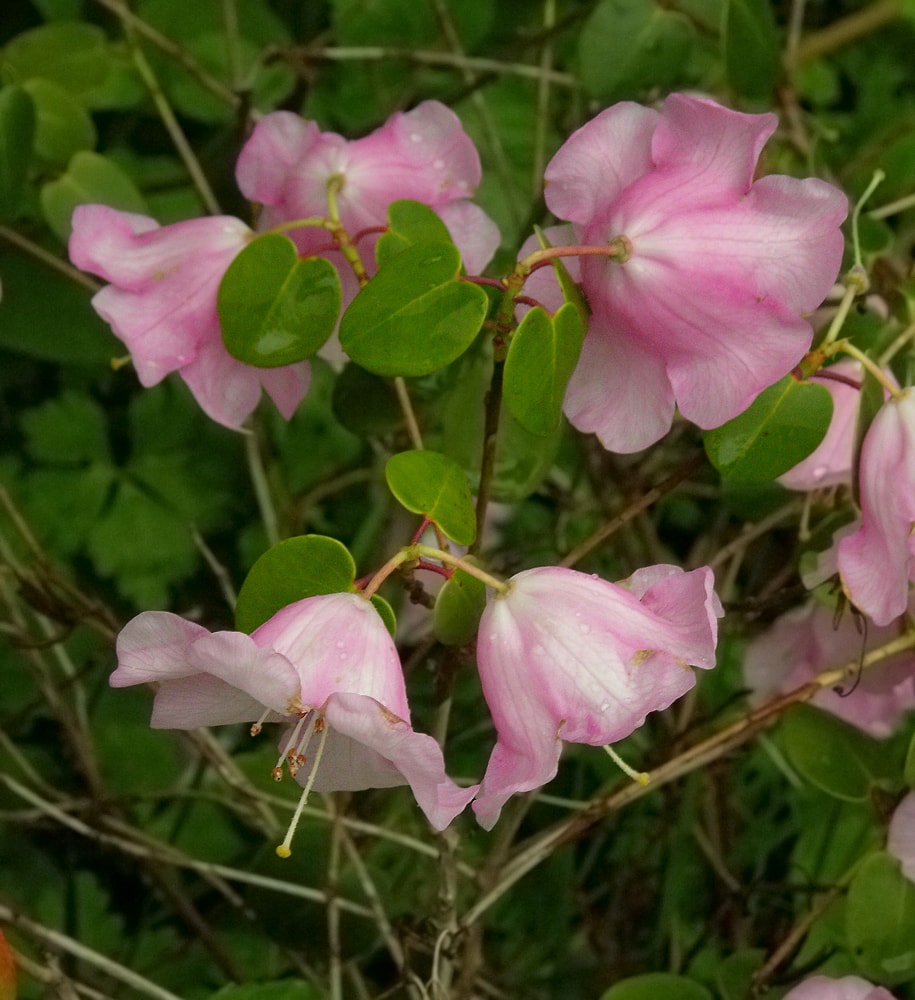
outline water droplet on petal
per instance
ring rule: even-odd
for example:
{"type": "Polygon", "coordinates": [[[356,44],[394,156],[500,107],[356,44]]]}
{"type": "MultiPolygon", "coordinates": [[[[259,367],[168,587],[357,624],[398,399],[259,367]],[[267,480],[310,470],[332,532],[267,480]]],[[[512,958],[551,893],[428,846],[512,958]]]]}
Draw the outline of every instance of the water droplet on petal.
{"type": "Polygon", "coordinates": [[[442,170],[445,165],[444,160],[440,159],[435,159],[432,164],[433,169],[438,170],[442,170]]]}
{"type": "Polygon", "coordinates": [[[411,142],[418,143],[422,141],[422,136],[418,133],[411,133],[410,136],[411,142]]]}
{"type": "Polygon", "coordinates": [[[591,626],[585,623],[580,623],[579,628],[582,634],[586,635],[590,634],[591,630],[591,626]]]}

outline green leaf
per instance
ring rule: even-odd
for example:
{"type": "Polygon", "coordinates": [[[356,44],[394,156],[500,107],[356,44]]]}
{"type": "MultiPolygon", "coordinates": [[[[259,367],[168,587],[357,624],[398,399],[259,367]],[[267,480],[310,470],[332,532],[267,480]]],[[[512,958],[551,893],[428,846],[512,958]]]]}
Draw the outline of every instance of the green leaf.
{"type": "Polygon", "coordinates": [[[811,382],[799,381],[789,374],[762,392],[747,410],[718,428],[705,432],[704,443],[709,459],[722,475],[736,481],[764,481],[774,479],[797,464],[817,447],[827,431],[832,414],[832,398],[824,386],[811,382]]]}
{"type": "Polygon", "coordinates": [[[104,204],[123,211],[146,214],[149,210],[143,197],[132,180],[113,160],[92,151],[82,150],[71,158],[66,174],[42,186],[40,197],[42,211],[49,226],[64,243],[70,238],[72,211],[81,204],[104,204]]]}
{"type": "MultiPolygon", "coordinates": [[[[334,413],[342,425],[361,438],[374,438],[396,431],[404,425],[404,417],[395,390],[389,381],[373,374],[356,364],[351,363],[346,365],[337,378],[333,388],[332,403],[334,413]]],[[[311,394],[310,389],[305,404],[311,394]]]]}
{"type": "Polygon", "coordinates": [[[465,352],[479,332],[488,308],[488,297],[480,287],[458,280],[460,256],[454,244],[421,242],[397,254],[356,297],[344,314],[340,326],[340,342],[347,354],[364,368],[379,375],[421,376],[443,367],[465,352]]]}
{"type": "Polygon", "coordinates": [[[761,948],[745,948],[726,956],[719,962],[715,972],[715,983],[721,1000],[743,1000],[750,995],[753,975],[762,965],[767,953],[761,948]]]}
{"type": "Polygon", "coordinates": [[[210,995],[210,1000],[322,1000],[324,994],[310,983],[303,980],[278,980],[268,982],[227,985],[210,995]]]}
{"type": "Polygon", "coordinates": [[[25,82],[23,86],[33,100],[36,111],[36,128],[34,146],[36,154],[48,163],[64,166],[76,152],[94,147],[97,138],[94,124],[88,112],[67,91],[57,84],[41,78],[34,78],[25,82]]]}
{"type": "MultiPolygon", "coordinates": [[[[590,311],[580,288],[572,278],[562,258],[557,257],[552,260],[552,266],[563,295],[564,301],[575,305],[578,310],[581,321],[583,327],[587,327],[590,311]]],[[[534,228],[540,246],[545,249],[552,245],[539,226],[534,228]]]]}
{"type": "Polygon", "coordinates": [[[504,371],[504,396],[507,407],[520,424],[534,434],[547,435],[558,427],[562,418],[562,405],[568,383],[578,361],[584,337],[584,329],[577,306],[567,302],[552,318],[540,307],[533,308],[526,315],[512,337],[504,371]]]}
{"type": "Polygon", "coordinates": [[[31,456],[38,461],[70,465],[97,460],[106,461],[109,457],[106,420],[101,408],[85,396],[71,390],[58,397],[28,411],[22,415],[22,424],[26,437],[26,446],[31,456]]]}
{"type": "Polygon", "coordinates": [[[884,852],[878,852],[864,861],[850,884],[845,909],[845,919],[848,942],[863,977],[891,985],[903,982],[915,976],[915,887],[902,873],[897,861],[884,852]]]}
{"type": "Polygon", "coordinates": [[[691,24],[683,15],[651,0],[603,0],[595,8],[579,35],[579,55],[581,79],[586,90],[599,100],[610,101],[624,95],[630,95],[648,86],[664,90],[680,79],[695,34],[691,24]]]}
{"type": "Polygon", "coordinates": [[[375,248],[376,260],[379,267],[410,246],[419,242],[451,243],[451,237],[447,227],[433,210],[423,203],[409,200],[397,200],[388,206],[388,220],[390,231],[379,238],[375,248]]]}
{"type": "Polygon", "coordinates": [[[649,973],[629,978],[617,983],[603,994],[599,1000],[675,1000],[713,1000],[713,996],[708,989],[689,978],[668,973],[649,973]]]}
{"type": "Polygon", "coordinates": [[[462,570],[458,569],[439,591],[435,601],[433,617],[433,631],[437,640],[446,645],[459,645],[470,641],[477,632],[480,619],[486,604],[486,589],[482,581],[462,570]]]}
{"type": "Polygon", "coordinates": [[[341,306],[340,280],[335,267],[323,257],[313,257],[300,260],[294,243],[286,236],[268,233],[253,240],[233,260],[219,286],[217,305],[224,343],[230,355],[243,362],[260,367],[277,367],[299,362],[313,355],[326,341],[334,329],[341,306]]]}
{"type": "Polygon", "coordinates": [[[726,72],[729,81],[738,92],[750,97],[765,98],[770,95],[776,83],[780,69],[780,43],[770,0],[729,0],[725,3],[721,38],[726,72]]]}
{"type": "Polygon", "coordinates": [[[906,785],[911,788],[915,788],[915,735],[913,735],[908,747],[904,765],[904,770],[903,775],[906,785]]]}
{"type": "Polygon", "coordinates": [[[392,607],[384,598],[375,593],[370,599],[372,604],[375,608],[392,638],[396,637],[396,617],[392,607]]]}
{"type": "Polygon", "coordinates": [[[785,713],[781,725],[786,755],[799,774],[816,787],[838,799],[851,802],[868,800],[873,787],[886,778],[891,770],[892,762],[887,760],[886,746],[835,716],[807,705],[795,705],[785,713]]]}
{"type": "Polygon", "coordinates": [[[406,509],[424,516],[439,526],[448,537],[460,545],[471,545],[476,535],[475,510],[465,475],[459,465],[445,455],[433,451],[415,450],[398,453],[391,457],[386,464],[385,476],[392,493],[406,509]]]}
{"type": "Polygon", "coordinates": [[[72,95],[79,95],[98,86],[104,81],[109,69],[108,46],[106,35],[100,28],[90,24],[75,21],[49,24],[23,32],[10,41],[3,52],[3,70],[8,77],[18,82],[40,79],[51,82],[72,95]]]}
{"type": "Polygon", "coordinates": [[[238,596],[235,612],[236,629],[249,633],[265,622],[283,607],[307,597],[353,590],[356,568],[351,555],[344,545],[335,539],[319,535],[305,535],[284,540],[272,547],[257,560],[245,579],[238,596]]]}
{"type": "Polygon", "coordinates": [[[0,90],[0,219],[5,220],[14,218],[20,207],[24,186],[33,149],[36,126],[35,108],[31,97],[20,87],[8,86],[0,90]]]}

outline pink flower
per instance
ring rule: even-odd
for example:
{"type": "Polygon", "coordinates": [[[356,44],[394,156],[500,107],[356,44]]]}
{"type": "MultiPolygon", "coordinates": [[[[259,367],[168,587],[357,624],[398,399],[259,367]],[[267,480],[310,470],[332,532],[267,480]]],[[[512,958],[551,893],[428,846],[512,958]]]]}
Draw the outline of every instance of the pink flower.
{"type": "MultiPolygon", "coordinates": [[[[864,652],[889,642],[900,634],[899,627],[868,627],[866,642],[848,613],[836,624],[831,608],[812,602],[780,617],[769,630],[749,643],[744,660],[744,675],[754,705],[762,704],[781,694],[798,688],[823,671],[840,667],[864,652]]],[[[835,715],[877,738],[884,738],[894,732],[905,712],[915,706],[915,651],[907,651],[891,657],[842,685],[842,694],[824,687],[813,699],[813,704],[835,715]]]]}
{"type": "Polygon", "coordinates": [[[896,807],[890,822],[887,838],[887,851],[899,861],[903,873],[910,881],[915,882],[915,792],[909,792],[896,807]]]}
{"type": "Polygon", "coordinates": [[[152,387],[173,370],[179,373],[209,417],[235,430],[254,409],[264,388],[288,420],[309,386],[309,369],[305,363],[270,369],[248,366],[230,357],[222,342],[216,306],[218,286],[232,259],[242,250],[253,234],[241,221],[230,217],[208,217],[161,227],[152,219],[99,205],[84,205],[75,209],[69,250],[72,263],[111,282],[93,297],[93,307],[128,347],[141,384],[152,387]]]}
{"type": "MultiPolygon", "coordinates": [[[[274,112],[261,119],[239,156],[236,173],[239,186],[246,197],[265,206],[259,222],[263,229],[281,222],[328,215],[328,184],[335,177],[342,185],[336,198],[341,222],[351,237],[368,228],[386,226],[389,203],[402,199],[418,200],[435,210],[446,224],[470,273],[480,273],[500,243],[498,229],[483,211],[468,200],[479,183],[481,174],[478,153],[453,112],[437,101],[426,101],[407,113],[397,113],[372,134],[350,142],[335,133],[321,132],[314,122],[306,121],[289,112],[274,112]]],[[[329,238],[323,230],[305,228],[289,233],[304,252],[326,247],[329,238]]],[[[356,291],[349,267],[341,269],[346,302],[356,291]]],[[[376,236],[358,243],[370,272],[371,252],[376,236]]]]}
{"type": "Polygon", "coordinates": [[[915,393],[908,388],[888,401],[876,415],[867,432],[862,447],[859,472],[861,517],[859,529],[839,540],[837,552],[837,564],[843,588],[851,601],[878,625],[886,625],[905,611],[908,603],[909,583],[915,576],[915,538],[912,533],[915,520],[915,393]]]}
{"type": "Polygon", "coordinates": [[[839,979],[823,976],[815,976],[805,980],[785,995],[784,1000],[895,1000],[892,994],[884,988],[876,986],[857,976],[849,976],[839,979]]]}
{"type": "Polygon", "coordinates": [[[546,168],[546,201],[553,214],[574,224],[570,242],[591,245],[620,244],[625,258],[585,257],[581,260],[582,288],[593,312],[582,356],[566,394],[565,411],[578,429],[595,432],[610,451],[631,452],[647,447],[667,433],[676,405],[684,416],[704,428],[716,427],[744,410],[762,390],[790,371],[810,345],[813,330],[801,314],[814,310],[831,288],[840,264],[844,242],[838,227],[848,211],[845,195],[821,180],[771,176],[753,182],[760,151],[777,124],[774,115],[749,115],[731,111],[709,100],[674,94],[667,98],[660,112],[629,103],[616,104],[571,135],[546,168]]]}
{"type": "Polygon", "coordinates": [[[512,794],[537,788],[555,776],[563,740],[600,746],[623,739],[643,723],[648,712],[664,709],[692,687],[696,680],[688,665],[712,668],[721,606],[713,590],[713,574],[707,567],[686,573],[676,567],[659,565],[641,570],[620,585],[568,569],[543,567],[513,576],[506,594],[496,597],[482,614],[478,642],[478,665],[484,693],[499,735],[473,808],[481,825],[488,830],[496,823],[503,804],[512,794]]]}
{"type": "Polygon", "coordinates": [[[307,598],[283,608],[250,635],[229,631],[212,633],[175,615],[162,612],[144,612],[127,624],[117,640],[118,667],[109,680],[114,688],[158,680],[151,724],[154,728],[191,728],[249,721],[257,732],[263,722],[290,722],[275,776],[279,777],[284,760],[299,782],[318,791],[351,790],[409,784],[421,808],[436,829],[443,829],[471,800],[477,788],[461,789],[446,776],[441,750],[431,737],[412,731],[400,661],[391,637],[371,604],[356,593],[338,593],[307,598]],[[317,734],[321,748],[307,765],[304,753],[317,734]]]}

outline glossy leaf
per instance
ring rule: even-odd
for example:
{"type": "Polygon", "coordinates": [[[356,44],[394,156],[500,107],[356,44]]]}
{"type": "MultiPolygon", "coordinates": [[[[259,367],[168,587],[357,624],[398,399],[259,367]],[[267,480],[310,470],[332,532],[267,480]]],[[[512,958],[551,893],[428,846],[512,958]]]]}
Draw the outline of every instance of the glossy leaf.
{"type": "Polygon", "coordinates": [[[454,244],[421,242],[404,250],[389,261],[356,297],[344,314],[340,326],[340,342],[347,354],[360,365],[375,374],[393,376],[418,376],[428,374],[450,363],[466,351],[481,328],[488,306],[488,297],[480,287],[459,280],[460,256],[454,244]]]}
{"type": "Polygon", "coordinates": [[[718,428],[706,432],[704,438],[705,448],[710,460],[723,476],[739,481],[764,481],[774,479],[798,463],[815,449],[826,433],[832,414],[832,398],[824,386],[811,382],[800,381],[789,375],[762,392],[747,410],[718,428]]]}
{"type": "Polygon", "coordinates": [[[91,151],[85,150],[77,153],[71,159],[66,173],[42,186],[40,197],[42,211],[49,226],[62,241],[68,240],[71,229],[71,219],[73,211],[78,205],[98,203],[129,212],[146,214],[148,210],[145,200],[130,177],[113,160],[91,151]]]}
{"type": "Polygon", "coordinates": [[[307,597],[353,590],[356,568],[351,555],[343,544],[332,538],[319,535],[305,535],[287,539],[273,546],[258,559],[248,574],[238,595],[235,612],[236,629],[250,633],[284,606],[307,597]]]}
{"type": "Polygon", "coordinates": [[[20,87],[8,86],[0,90],[0,220],[13,219],[20,206],[25,181],[33,149],[36,124],[35,108],[31,97],[20,87]]]}
{"type": "Polygon", "coordinates": [[[392,493],[406,509],[424,516],[438,525],[449,538],[461,545],[471,545],[476,533],[475,510],[464,472],[456,462],[441,453],[422,450],[400,452],[389,459],[385,469],[385,476],[392,493]]]}
{"type": "Polygon", "coordinates": [[[241,361],[260,367],[278,367],[301,361],[311,356],[325,343],[335,327],[341,304],[341,292],[338,272],[325,258],[313,257],[300,260],[294,243],[288,237],[273,233],[256,238],[233,260],[220,284],[217,303],[224,344],[231,355],[241,361]]]}
{"type": "Polygon", "coordinates": [[[451,237],[447,227],[433,210],[423,203],[409,200],[399,200],[389,204],[388,213],[389,232],[382,235],[376,245],[376,260],[379,267],[404,250],[418,242],[428,242],[451,243],[451,237]]]}
{"type": "Polygon", "coordinates": [[[686,977],[667,973],[649,973],[622,980],[601,995],[601,1000],[669,1000],[714,1000],[711,992],[705,987],[693,980],[686,977]]]}
{"type": "Polygon", "coordinates": [[[384,598],[375,593],[370,599],[372,604],[375,608],[385,625],[389,633],[392,637],[396,637],[396,617],[392,607],[384,598]]]}
{"type": "Polygon", "coordinates": [[[827,713],[806,705],[796,705],[786,712],[782,721],[782,731],[786,755],[799,774],[812,784],[833,797],[845,801],[864,801],[869,798],[873,787],[886,777],[891,764],[888,760],[885,746],[849,724],[827,713]]]}
{"type": "Polygon", "coordinates": [[[562,418],[562,405],[568,383],[580,355],[585,332],[577,306],[567,302],[552,318],[540,307],[533,308],[525,316],[512,338],[504,371],[504,396],[507,407],[520,424],[534,434],[547,435],[558,427],[562,418]]]}
{"type": "Polygon", "coordinates": [[[877,852],[864,861],[850,884],[845,907],[845,923],[849,946],[864,977],[890,985],[910,979],[915,973],[915,887],[902,873],[897,861],[884,852],[877,852]]]}
{"type": "Polygon", "coordinates": [[[770,94],[776,83],[781,63],[779,39],[770,0],[725,0],[722,38],[725,68],[729,82],[741,93],[751,97],[764,98],[770,94]]]}
{"type": "Polygon", "coordinates": [[[436,597],[433,616],[433,629],[436,639],[446,645],[459,645],[470,641],[476,634],[481,616],[486,604],[486,587],[481,581],[462,570],[456,570],[452,577],[443,586],[436,597]]]}

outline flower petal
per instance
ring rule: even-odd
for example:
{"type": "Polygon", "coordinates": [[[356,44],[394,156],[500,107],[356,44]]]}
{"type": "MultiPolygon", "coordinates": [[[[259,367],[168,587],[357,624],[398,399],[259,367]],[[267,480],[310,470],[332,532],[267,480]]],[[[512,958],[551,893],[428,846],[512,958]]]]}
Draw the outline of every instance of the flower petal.
{"type": "Polygon", "coordinates": [[[199,668],[192,662],[191,647],[196,640],[209,634],[205,628],[171,613],[148,611],[135,616],[119,633],[116,644],[118,666],[109,679],[111,687],[121,687],[188,676],[199,672],[199,668]]]}
{"type": "MultiPolygon", "coordinates": [[[[211,675],[202,673],[194,676],[171,680],[162,684],[155,697],[150,725],[155,729],[192,729],[201,727],[256,721],[264,715],[265,708],[256,698],[211,675]]],[[[284,717],[272,712],[264,721],[277,721],[284,717]]]]}
{"type": "Polygon", "coordinates": [[[909,792],[897,806],[890,821],[887,838],[887,851],[899,861],[904,875],[911,881],[915,882],[915,792],[909,792]]]}

